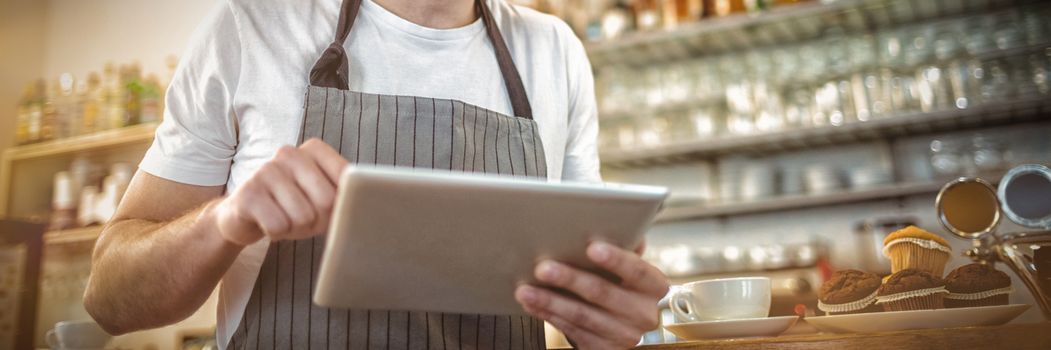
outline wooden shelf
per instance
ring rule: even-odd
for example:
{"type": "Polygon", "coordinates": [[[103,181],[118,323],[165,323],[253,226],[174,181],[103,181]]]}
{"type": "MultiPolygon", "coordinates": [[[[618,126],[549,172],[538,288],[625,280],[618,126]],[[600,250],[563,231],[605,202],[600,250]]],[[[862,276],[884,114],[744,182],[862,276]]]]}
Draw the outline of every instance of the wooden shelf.
{"type": "MultiPolygon", "coordinates": [[[[853,189],[824,194],[808,195],[794,195],[774,197],[768,199],[706,205],[706,204],[687,205],[667,207],[657,216],[656,221],[661,223],[740,215],[807,208],[895,198],[917,195],[937,193],[949,179],[919,182],[901,183],[876,186],[860,189],[853,189]]],[[[979,176],[994,184],[999,182],[999,176],[979,176]]]]}
{"type": "Polygon", "coordinates": [[[68,138],[9,148],[3,154],[8,161],[18,161],[67,154],[92,151],[135,144],[152,142],[158,123],[150,123],[137,125],[68,138]]]}
{"type": "Polygon", "coordinates": [[[629,33],[619,38],[588,43],[586,49],[593,65],[597,67],[610,64],[644,65],[660,61],[702,56],[766,46],[772,46],[818,38],[831,28],[840,28],[846,32],[870,32],[877,29],[899,26],[906,23],[928,22],[932,20],[1013,7],[1024,4],[1040,4],[1035,0],[932,1],[926,0],[838,0],[830,3],[816,1],[778,7],[760,13],[744,13],[716,18],[706,18],[696,22],[685,24],[670,30],[656,30],[629,33]]]}
{"type": "Polygon", "coordinates": [[[793,129],[770,133],[741,136],[729,136],[663,145],[658,147],[629,150],[613,150],[600,153],[603,166],[625,167],[674,162],[693,159],[703,159],[721,155],[739,153],[749,154],[774,152],[821,147],[838,144],[913,135],[1022,122],[1032,120],[1051,120],[1051,99],[1046,96],[1035,96],[1016,100],[985,104],[962,110],[948,110],[925,113],[908,113],[862,122],[857,122],[836,126],[793,129]]]}
{"type": "Polygon", "coordinates": [[[102,225],[94,225],[85,227],[46,232],[44,236],[44,242],[48,245],[57,245],[83,243],[93,243],[98,237],[102,230],[102,225]]]}

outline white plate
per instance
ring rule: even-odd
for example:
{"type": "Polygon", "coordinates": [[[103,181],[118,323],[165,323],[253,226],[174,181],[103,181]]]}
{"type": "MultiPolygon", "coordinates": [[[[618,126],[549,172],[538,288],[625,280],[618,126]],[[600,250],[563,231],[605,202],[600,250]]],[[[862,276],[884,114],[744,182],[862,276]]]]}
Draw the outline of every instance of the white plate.
{"type": "Polygon", "coordinates": [[[1023,304],[1014,304],[1010,305],[928,310],[886,312],[808,317],[806,321],[823,332],[840,333],[865,333],[895,331],[913,329],[946,328],[1002,325],[1014,319],[1028,309],[1031,305],[1023,304]]]}
{"type": "Polygon", "coordinates": [[[664,327],[681,339],[691,340],[756,337],[777,336],[793,326],[798,319],[797,315],[776,317],[733,320],[707,321],[671,324],[664,327]]]}

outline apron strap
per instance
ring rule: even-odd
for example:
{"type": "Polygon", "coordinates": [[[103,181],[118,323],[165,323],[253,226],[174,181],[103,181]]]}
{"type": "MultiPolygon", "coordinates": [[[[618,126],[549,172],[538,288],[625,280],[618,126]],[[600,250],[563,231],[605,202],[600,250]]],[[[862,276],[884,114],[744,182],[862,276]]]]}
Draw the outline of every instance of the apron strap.
{"type": "MultiPolygon", "coordinates": [[[[310,72],[310,84],[315,86],[348,90],[349,63],[348,58],[343,46],[350,33],[351,29],[359,11],[362,0],[343,0],[337,27],[335,39],[322,53],[310,72]]],[[[495,55],[508,92],[510,97],[514,115],[528,119],[533,119],[531,107],[523,82],[521,78],[499,29],[485,0],[476,1],[478,11],[494,48],[495,55]]]]}

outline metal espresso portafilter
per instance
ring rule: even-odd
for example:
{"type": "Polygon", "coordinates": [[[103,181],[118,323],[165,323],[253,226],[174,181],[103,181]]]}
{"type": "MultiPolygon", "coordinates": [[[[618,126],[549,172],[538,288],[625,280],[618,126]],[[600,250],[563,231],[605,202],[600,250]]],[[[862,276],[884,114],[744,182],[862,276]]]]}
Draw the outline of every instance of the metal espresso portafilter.
{"type": "Polygon", "coordinates": [[[1051,320],[1051,170],[1044,165],[1021,165],[1009,171],[1001,180],[997,190],[990,183],[978,178],[961,178],[951,181],[942,188],[936,200],[938,219],[946,229],[961,238],[971,240],[975,246],[964,253],[975,261],[989,264],[1003,262],[1020,277],[1039,304],[1046,319],[1051,320]],[[996,231],[1002,216],[1035,231],[1000,234],[996,231]]]}

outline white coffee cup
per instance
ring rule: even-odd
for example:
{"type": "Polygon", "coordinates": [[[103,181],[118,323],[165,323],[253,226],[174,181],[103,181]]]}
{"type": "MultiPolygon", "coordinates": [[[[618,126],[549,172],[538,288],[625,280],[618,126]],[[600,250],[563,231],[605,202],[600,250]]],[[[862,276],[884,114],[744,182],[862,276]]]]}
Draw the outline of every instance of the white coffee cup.
{"type": "Polygon", "coordinates": [[[95,321],[86,320],[78,321],[64,321],[56,323],[54,329],[48,331],[46,335],[46,340],[49,346],[53,349],[101,349],[108,343],[112,336],[105,332],[95,321]]]}
{"type": "Polygon", "coordinates": [[[746,277],[698,281],[684,284],[671,296],[669,304],[670,308],[674,314],[677,322],[688,322],[761,318],[768,317],[771,303],[771,288],[770,279],[765,277],[746,277]]]}

